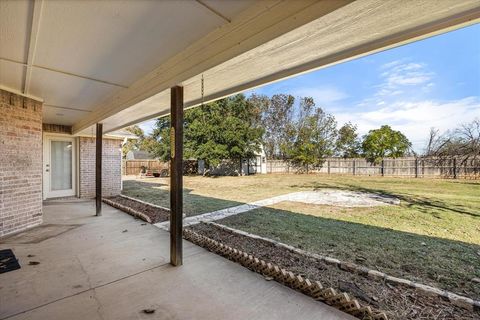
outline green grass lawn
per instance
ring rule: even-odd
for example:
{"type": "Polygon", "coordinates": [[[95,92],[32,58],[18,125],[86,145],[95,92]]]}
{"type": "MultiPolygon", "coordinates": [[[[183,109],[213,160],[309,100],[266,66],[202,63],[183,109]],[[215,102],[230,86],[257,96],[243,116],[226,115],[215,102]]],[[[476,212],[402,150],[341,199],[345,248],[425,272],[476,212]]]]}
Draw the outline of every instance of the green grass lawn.
{"type": "MultiPolygon", "coordinates": [[[[168,179],[162,178],[156,179],[130,180],[123,181],[123,187],[122,194],[145,201],[150,203],[169,208],[169,203],[170,201],[168,179]]],[[[225,199],[220,199],[212,197],[202,196],[195,193],[189,188],[184,188],[183,192],[184,194],[184,213],[188,216],[193,216],[242,204],[242,203],[225,199]]]]}
{"type": "MultiPolygon", "coordinates": [[[[475,277],[480,277],[480,182],[460,180],[442,180],[344,176],[338,175],[258,175],[243,177],[185,177],[184,194],[185,210],[190,216],[296,191],[332,188],[388,194],[401,199],[401,205],[369,208],[345,208],[289,202],[280,203],[268,208],[261,208],[219,221],[226,225],[278,240],[311,251],[375,268],[393,275],[400,276],[437,286],[480,299],[480,285],[470,280],[475,277]]],[[[146,180],[124,182],[124,194],[168,207],[168,179],[144,179],[146,180]]]]}

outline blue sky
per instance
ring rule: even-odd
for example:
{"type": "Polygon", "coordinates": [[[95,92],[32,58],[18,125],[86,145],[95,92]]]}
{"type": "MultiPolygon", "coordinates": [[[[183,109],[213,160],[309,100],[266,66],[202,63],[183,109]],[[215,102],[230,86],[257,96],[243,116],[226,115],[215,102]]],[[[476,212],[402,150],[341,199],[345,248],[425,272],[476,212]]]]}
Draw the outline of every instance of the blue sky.
{"type": "Polygon", "coordinates": [[[247,95],[253,92],[270,96],[277,93],[287,93],[299,97],[309,96],[313,97],[317,105],[335,116],[340,126],[347,121],[357,124],[361,135],[384,124],[388,124],[407,135],[416,151],[423,151],[430,127],[435,127],[443,131],[455,128],[459,124],[468,122],[480,116],[480,24],[475,25],[344,63],[291,78],[245,92],[247,95]]]}

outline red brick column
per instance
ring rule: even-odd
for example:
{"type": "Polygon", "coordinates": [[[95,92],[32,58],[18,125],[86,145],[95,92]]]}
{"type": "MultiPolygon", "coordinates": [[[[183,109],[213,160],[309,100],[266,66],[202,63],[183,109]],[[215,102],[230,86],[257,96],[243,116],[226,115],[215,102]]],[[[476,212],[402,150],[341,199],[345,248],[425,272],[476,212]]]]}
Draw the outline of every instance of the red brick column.
{"type": "Polygon", "coordinates": [[[42,222],[42,103],[16,94],[5,91],[0,89],[0,237],[32,227],[42,222]]]}
{"type": "MultiPolygon", "coordinates": [[[[104,138],[103,141],[102,164],[102,193],[104,197],[106,197],[120,194],[121,190],[121,146],[122,140],[104,138]]],[[[81,198],[95,198],[95,137],[80,137],[79,142],[80,157],[79,166],[80,191],[79,194],[81,198]]]]}

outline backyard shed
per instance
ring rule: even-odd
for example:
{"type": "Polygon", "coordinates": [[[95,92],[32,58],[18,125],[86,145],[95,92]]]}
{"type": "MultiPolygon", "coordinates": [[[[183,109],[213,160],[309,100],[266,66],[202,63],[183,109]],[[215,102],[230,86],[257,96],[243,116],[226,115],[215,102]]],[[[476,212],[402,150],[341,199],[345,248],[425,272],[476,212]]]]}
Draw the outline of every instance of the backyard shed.
{"type": "Polygon", "coordinates": [[[154,157],[149,153],[145,151],[139,150],[131,150],[127,152],[126,156],[126,160],[145,160],[154,159],[154,157]]]}

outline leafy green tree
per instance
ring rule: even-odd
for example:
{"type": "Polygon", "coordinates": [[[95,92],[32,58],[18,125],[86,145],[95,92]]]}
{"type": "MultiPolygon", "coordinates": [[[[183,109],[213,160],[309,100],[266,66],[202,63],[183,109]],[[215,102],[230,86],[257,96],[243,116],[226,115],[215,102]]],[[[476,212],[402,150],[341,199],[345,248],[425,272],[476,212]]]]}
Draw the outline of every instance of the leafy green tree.
{"type": "Polygon", "coordinates": [[[378,164],[383,158],[388,157],[395,158],[405,156],[411,148],[411,143],[405,135],[399,131],[395,131],[389,125],[384,125],[380,128],[375,130],[370,130],[368,134],[363,137],[362,147],[365,158],[370,162],[378,164]]]}
{"type": "MultiPolygon", "coordinates": [[[[260,110],[257,105],[248,101],[244,95],[241,94],[226,98],[201,106],[187,110],[184,117],[184,157],[204,160],[207,168],[211,166],[217,166],[224,159],[236,160],[241,167],[241,160],[252,157],[260,150],[263,131],[260,125],[260,110]]],[[[156,142],[152,147],[152,153],[161,159],[167,161],[170,157],[170,117],[158,118],[152,136],[156,142]]]]}
{"type": "Polygon", "coordinates": [[[138,150],[149,151],[149,145],[152,141],[152,138],[145,134],[143,130],[138,125],[134,125],[126,128],[125,130],[133,134],[138,138],[134,139],[127,139],[126,143],[123,144],[122,149],[122,153],[124,159],[129,151],[136,151],[138,150]]]}
{"type": "Polygon", "coordinates": [[[260,109],[254,104],[249,102],[243,94],[239,94],[234,96],[222,99],[187,111],[185,118],[186,122],[185,133],[185,153],[186,157],[192,157],[205,160],[207,167],[219,165],[222,160],[227,159],[236,160],[241,167],[241,160],[251,158],[260,150],[263,130],[260,126],[260,109]]]}
{"type": "Polygon", "coordinates": [[[293,96],[285,94],[278,94],[274,95],[270,98],[264,95],[256,95],[254,94],[247,100],[252,104],[261,112],[260,116],[261,124],[264,129],[263,142],[264,149],[266,154],[269,159],[285,159],[286,155],[286,147],[291,140],[291,125],[293,120],[295,99],[293,96]]]}
{"type": "Polygon", "coordinates": [[[323,166],[324,158],[333,155],[335,145],[335,141],[337,134],[335,116],[326,113],[320,108],[315,106],[314,99],[307,97],[300,100],[300,113],[294,127],[295,137],[288,149],[288,157],[290,162],[299,169],[304,169],[308,172],[310,168],[315,168],[323,166]]]}
{"type": "Polygon", "coordinates": [[[349,122],[343,125],[338,131],[338,138],[337,136],[335,151],[336,155],[345,158],[354,158],[359,156],[361,152],[361,143],[357,133],[357,126],[349,122]]]}
{"type": "Polygon", "coordinates": [[[151,141],[147,144],[146,148],[154,157],[159,159],[163,161],[170,161],[170,116],[169,116],[156,119],[156,123],[151,135],[151,141]]]}

